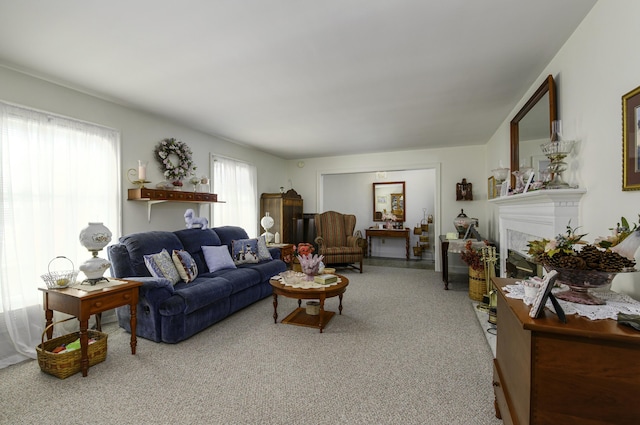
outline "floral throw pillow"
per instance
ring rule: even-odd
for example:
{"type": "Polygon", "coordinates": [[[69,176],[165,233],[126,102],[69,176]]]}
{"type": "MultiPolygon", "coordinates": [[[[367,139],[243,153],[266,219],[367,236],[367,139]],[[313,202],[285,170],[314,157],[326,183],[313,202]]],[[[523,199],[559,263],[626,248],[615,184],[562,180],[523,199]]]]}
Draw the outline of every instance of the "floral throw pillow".
{"type": "Polygon", "coordinates": [[[272,260],[273,259],[270,253],[266,244],[265,238],[266,237],[262,236],[258,238],[257,249],[258,247],[258,256],[260,261],[272,260]]]}
{"type": "Polygon", "coordinates": [[[173,262],[182,280],[186,283],[193,281],[198,275],[198,269],[196,264],[193,258],[187,251],[181,250],[173,250],[172,257],[173,262]]]}
{"type": "Polygon", "coordinates": [[[152,276],[159,278],[166,278],[174,285],[180,281],[180,276],[175,266],[171,257],[165,248],[159,253],[144,256],[145,264],[152,276]]]}

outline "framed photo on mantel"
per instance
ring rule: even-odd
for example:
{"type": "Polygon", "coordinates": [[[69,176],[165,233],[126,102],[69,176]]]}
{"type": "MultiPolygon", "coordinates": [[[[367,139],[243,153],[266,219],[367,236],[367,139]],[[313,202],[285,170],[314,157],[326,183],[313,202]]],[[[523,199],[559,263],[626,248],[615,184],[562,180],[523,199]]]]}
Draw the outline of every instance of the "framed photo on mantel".
{"type": "Polygon", "coordinates": [[[623,191],[640,190],[640,87],[638,87],[622,97],[623,123],[623,183],[622,187],[623,191]]]}

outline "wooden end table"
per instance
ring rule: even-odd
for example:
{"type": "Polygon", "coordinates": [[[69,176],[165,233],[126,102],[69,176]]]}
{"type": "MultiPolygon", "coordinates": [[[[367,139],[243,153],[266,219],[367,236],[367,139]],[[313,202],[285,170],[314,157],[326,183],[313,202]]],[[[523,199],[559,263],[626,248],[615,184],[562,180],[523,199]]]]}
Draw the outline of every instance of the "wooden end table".
{"type": "Polygon", "coordinates": [[[341,281],[337,284],[315,288],[297,288],[285,285],[279,281],[271,279],[270,283],[273,289],[274,323],[277,323],[278,316],[277,311],[278,302],[277,299],[278,295],[298,299],[298,308],[281,321],[284,323],[316,328],[322,333],[324,328],[329,321],[334,316],[335,312],[324,310],[324,305],[325,299],[337,296],[339,297],[339,313],[341,316],[342,310],[342,299],[348,285],[349,281],[345,276],[338,275],[341,281]],[[301,299],[318,299],[320,303],[320,310],[318,315],[308,315],[305,308],[301,307],[301,299]]]}
{"type": "MultiPolygon", "coordinates": [[[[87,377],[89,365],[88,352],[88,323],[90,316],[96,314],[97,331],[101,331],[100,314],[105,311],[128,304],[130,308],[131,339],[130,343],[132,355],[136,353],[137,340],[136,335],[136,310],[141,282],[131,281],[125,283],[90,292],[82,290],[82,286],[78,285],[73,287],[58,289],[39,288],[43,293],[43,302],[47,327],[53,323],[53,310],[58,311],[75,316],[78,320],[80,325],[81,362],[82,377],[87,377]]],[[[51,339],[53,335],[53,325],[47,329],[47,338],[51,339]]]]}

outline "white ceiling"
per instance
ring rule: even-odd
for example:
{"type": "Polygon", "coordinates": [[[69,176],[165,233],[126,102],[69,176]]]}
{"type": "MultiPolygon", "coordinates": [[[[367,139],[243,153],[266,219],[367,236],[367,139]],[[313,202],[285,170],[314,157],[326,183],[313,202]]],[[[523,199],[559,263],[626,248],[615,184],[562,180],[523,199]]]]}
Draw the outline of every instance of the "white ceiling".
{"type": "Polygon", "coordinates": [[[297,158],[486,143],[519,100],[594,5],[597,0],[189,0],[175,1],[0,0],[0,64],[121,103],[175,119],[196,129],[286,158],[297,158]]]}

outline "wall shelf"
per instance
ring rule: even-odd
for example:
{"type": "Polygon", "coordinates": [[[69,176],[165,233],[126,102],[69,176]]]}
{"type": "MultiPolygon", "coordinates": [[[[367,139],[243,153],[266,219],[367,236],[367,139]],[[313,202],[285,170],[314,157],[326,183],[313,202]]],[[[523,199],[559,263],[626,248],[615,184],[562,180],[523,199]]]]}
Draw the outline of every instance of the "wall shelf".
{"type": "Polygon", "coordinates": [[[151,210],[153,205],[168,202],[175,202],[199,204],[200,208],[203,204],[220,203],[224,201],[217,201],[217,194],[197,192],[170,190],[143,188],[136,188],[132,189],[128,189],[128,200],[132,201],[147,202],[148,217],[148,221],[151,222],[151,210]]]}

